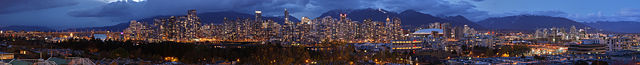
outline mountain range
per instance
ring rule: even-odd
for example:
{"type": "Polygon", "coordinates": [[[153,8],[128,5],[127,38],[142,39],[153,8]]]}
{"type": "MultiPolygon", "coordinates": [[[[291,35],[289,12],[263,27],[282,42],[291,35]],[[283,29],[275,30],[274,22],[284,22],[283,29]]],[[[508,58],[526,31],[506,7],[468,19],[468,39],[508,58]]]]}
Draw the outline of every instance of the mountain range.
{"type": "Polygon", "coordinates": [[[20,31],[55,31],[55,29],[47,28],[49,27],[34,26],[18,25],[14,25],[16,26],[8,26],[0,27],[0,30],[6,30],[4,31],[8,30],[12,30],[17,32],[20,31]]]}
{"type": "Polygon", "coordinates": [[[589,26],[566,18],[560,17],[543,16],[535,15],[515,15],[517,16],[512,16],[498,17],[490,18],[477,22],[481,25],[486,27],[490,29],[497,30],[525,31],[530,32],[537,30],[535,29],[544,28],[549,28],[553,27],[564,28],[571,28],[573,25],[577,28],[593,28],[589,26]]]}
{"type": "Polygon", "coordinates": [[[582,23],[588,25],[592,27],[607,31],[623,33],[640,33],[640,22],[632,21],[599,21],[595,22],[588,22],[582,23]]]}
{"type": "MultiPolygon", "coordinates": [[[[535,15],[519,15],[487,18],[487,19],[476,22],[470,21],[466,17],[458,15],[456,16],[435,16],[423,13],[413,10],[406,10],[399,13],[395,12],[391,12],[383,9],[376,9],[368,8],[366,9],[341,9],[331,10],[321,14],[321,15],[316,18],[323,18],[329,16],[338,19],[340,14],[347,14],[347,18],[348,18],[354,21],[362,21],[366,19],[370,19],[374,21],[385,21],[387,17],[390,18],[400,18],[403,27],[409,28],[427,25],[431,23],[438,22],[449,23],[453,26],[461,26],[466,25],[481,30],[491,30],[510,31],[531,32],[539,28],[549,28],[553,27],[564,28],[569,28],[572,26],[576,26],[576,28],[591,28],[592,30],[628,33],[640,33],[640,30],[634,28],[639,28],[640,22],[625,21],[619,22],[600,22],[582,23],[562,17],[558,17],[535,15]]],[[[254,15],[250,14],[231,11],[223,11],[221,12],[209,12],[197,14],[200,17],[203,24],[221,24],[225,17],[230,20],[241,19],[254,18],[254,15]]],[[[73,30],[76,31],[104,30],[113,31],[121,31],[129,26],[129,22],[125,22],[120,24],[110,26],[81,28],[67,29],[67,31],[73,30]]],[[[49,30],[50,28],[34,26],[9,26],[5,27],[0,27],[3,30],[14,30],[37,31],[49,30]]],[[[282,24],[284,20],[284,16],[263,16],[263,20],[272,20],[282,24]]],[[[154,19],[165,18],[171,17],[168,15],[164,16],[158,16],[136,20],[137,21],[152,24],[154,19]]],[[[295,22],[299,22],[298,18],[290,17],[291,21],[295,22]]],[[[182,15],[174,15],[177,16],[184,16],[182,15]]]]}

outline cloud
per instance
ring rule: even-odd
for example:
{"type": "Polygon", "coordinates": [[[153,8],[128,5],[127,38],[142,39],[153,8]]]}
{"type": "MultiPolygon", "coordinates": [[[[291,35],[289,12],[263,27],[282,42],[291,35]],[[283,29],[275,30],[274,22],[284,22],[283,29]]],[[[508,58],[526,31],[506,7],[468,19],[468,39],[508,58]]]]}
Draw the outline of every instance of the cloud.
{"type": "Polygon", "coordinates": [[[470,0],[472,1],[479,2],[484,1],[486,0],[470,0]]]}
{"type": "Polygon", "coordinates": [[[262,10],[264,16],[282,16],[283,9],[287,8],[293,16],[298,16],[315,17],[320,15],[320,14],[333,9],[352,9],[375,8],[380,8],[396,12],[399,12],[410,9],[430,14],[447,16],[452,15],[462,15],[468,17],[473,20],[479,20],[485,18],[488,12],[476,10],[474,5],[464,1],[456,2],[452,2],[441,0],[408,0],[404,1],[390,0],[253,0],[249,1],[245,0],[182,0],[178,1],[174,0],[147,0],[139,3],[123,2],[114,2],[107,5],[92,9],[76,10],[68,13],[69,15],[77,17],[148,17],[160,15],[169,15],[184,14],[185,11],[191,9],[196,9],[200,12],[232,11],[245,12],[250,13],[255,10],[262,10]]]}
{"type": "Polygon", "coordinates": [[[29,11],[46,9],[51,8],[61,7],[77,5],[79,3],[74,0],[0,0],[0,14],[14,13],[18,12],[29,11]]]}
{"type": "Polygon", "coordinates": [[[73,13],[67,13],[68,15],[76,17],[115,17],[126,16],[130,16],[135,12],[130,12],[131,10],[135,10],[131,8],[140,8],[136,5],[140,5],[140,3],[137,3],[118,2],[114,3],[111,3],[104,6],[93,8],[86,10],[80,10],[70,11],[73,13]]]}
{"type": "Polygon", "coordinates": [[[281,6],[287,6],[300,1],[290,1],[268,0],[257,0],[253,1],[239,0],[182,0],[178,1],[172,0],[147,0],[149,1],[137,2],[113,2],[103,6],[97,8],[78,10],[68,12],[69,15],[77,17],[131,17],[129,16],[138,17],[150,16],[163,15],[167,15],[184,14],[187,10],[194,9],[198,10],[200,12],[228,11],[230,10],[247,12],[255,10],[275,10],[274,6],[281,9],[277,9],[282,11],[283,7],[281,6]]]}
{"type": "Polygon", "coordinates": [[[635,17],[640,17],[640,9],[636,9],[626,8],[627,9],[623,9],[618,13],[622,16],[635,17]]]}
{"type": "Polygon", "coordinates": [[[561,11],[511,11],[513,12],[508,12],[495,14],[491,14],[492,17],[501,17],[506,16],[521,15],[540,15],[547,16],[562,17],[567,17],[568,15],[568,13],[561,11]]]}
{"type": "Polygon", "coordinates": [[[563,17],[568,15],[568,13],[560,11],[532,11],[534,12],[529,12],[524,14],[538,15],[553,16],[558,16],[563,17]]]}
{"type": "Polygon", "coordinates": [[[640,23],[640,9],[626,8],[624,8],[613,14],[609,15],[602,14],[601,12],[590,13],[586,14],[572,14],[567,16],[567,18],[573,19],[577,21],[587,22],[604,21],[639,21],[640,23]]]}
{"type": "Polygon", "coordinates": [[[622,9],[615,14],[608,15],[601,13],[603,12],[598,12],[583,14],[570,14],[566,12],[560,11],[515,11],[502,13],[496,14],[490,14],[490,17],[500,17],[518,15],[542,15],[546,16],[563,17],[580,22],[586,22],[605,21],[640,21],[640,9],[622,9]]]}

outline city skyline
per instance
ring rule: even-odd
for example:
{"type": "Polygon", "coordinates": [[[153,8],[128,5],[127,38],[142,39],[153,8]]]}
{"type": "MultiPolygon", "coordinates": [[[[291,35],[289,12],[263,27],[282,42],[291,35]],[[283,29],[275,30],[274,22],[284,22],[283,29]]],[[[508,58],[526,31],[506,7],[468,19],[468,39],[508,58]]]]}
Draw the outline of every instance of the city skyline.
{"type": "Polygon", "coordinates": [[[548,65],[640,65],[640,5],[629,1],[565,0],[561,1],[541,0],[394,0],[41,0],[0,1],[0,65],[377,65],[548,65]]]}

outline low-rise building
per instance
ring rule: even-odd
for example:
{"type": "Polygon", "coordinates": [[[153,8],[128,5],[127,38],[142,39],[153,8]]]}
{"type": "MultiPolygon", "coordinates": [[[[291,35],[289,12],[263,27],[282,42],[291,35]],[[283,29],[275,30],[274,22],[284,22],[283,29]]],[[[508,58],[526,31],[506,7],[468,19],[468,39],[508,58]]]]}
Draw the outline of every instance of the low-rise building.
{"type": "Polygon", "coordinates": [[[583,39],[585,40],[581,40],[581,42],[573,44],[570,44],[568,49],[568,53],[573,54],[602,54],[607,51],[607,45],[603,43],[600,43],[603,41],[596,39],[583,39]]]}
{"type": "Polygon", "coordinates": [[[0,60],[5,60],[14,59],[14,55],[15,54],[11,53],[0,52],[0,60]]]}
{"type": "Polygon", "coordinates": [[[391,40],[392,44],[390,46],[392,50],[392,51],[397,52],[408,52],[412,50],[418,50],[423,48],[423,41],[419,40],[393,40],[392,42],[391,40]]]}

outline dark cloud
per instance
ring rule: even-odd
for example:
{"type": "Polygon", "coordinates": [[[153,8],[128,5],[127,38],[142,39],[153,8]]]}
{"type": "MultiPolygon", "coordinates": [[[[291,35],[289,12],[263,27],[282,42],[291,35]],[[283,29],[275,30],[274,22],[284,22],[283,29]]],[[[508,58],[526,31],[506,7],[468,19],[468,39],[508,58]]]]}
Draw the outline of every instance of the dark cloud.
{"type": "Polygon", "coordinates": [[[141,3],[131,3],[121,2],[117,2],[115,3],[111,3],[101,7],[93,8],[88,10],[76,11],[70,11],[73,13],[67,13],[68,15],[76,17],[113,17],[126,16],[130,16],[130,15],[135,12],[129,12],[134,9],[131,9],[137,7],[136,5],[138,5],[141,3]]]}
{"type": "Polygon", "coordinates": [[[484,18],[486,18],[487,12],[474,9],[475,6],[466,2],[452,2],[441,0],[409,0],[405,1],[389,0],[253,0],[249,1],[245,0],[178,0],[180,1],[172,0],[149,0],[139,3],[135,3],[115,2],[119,4],[112,3],[98,8],[82,10],[78,10],[69,12],[69,15],[80,17],[147,17],[161,15],[167,15],[184,14],[185,11],[191,9],[196,9],[202,12],[229,11],[229,10],[234,11],[250,13],[255,10],[262,10],[264,15],[281,16],[283,9],[287,8],[293,16],[301,16],[312,17],[319,16],[320,14],[333,9],[349,9],[378,8],[385,9],[390,11],[399,12],[410,9],[416,10],[425,13],[437,15],[462,15],[468,17],[473,20],[478,20],[484,18]],[[113,6],[115,5],[123,5],[121,6],[113,6]]]}
{"type": "Polygon", "coordinates": [[[79,3],[74,0],[0,0],[0,14],[4,14],[11,13],[27,11],[38,10],[52,8],[70,6],[76,5],[79,3]]]}

